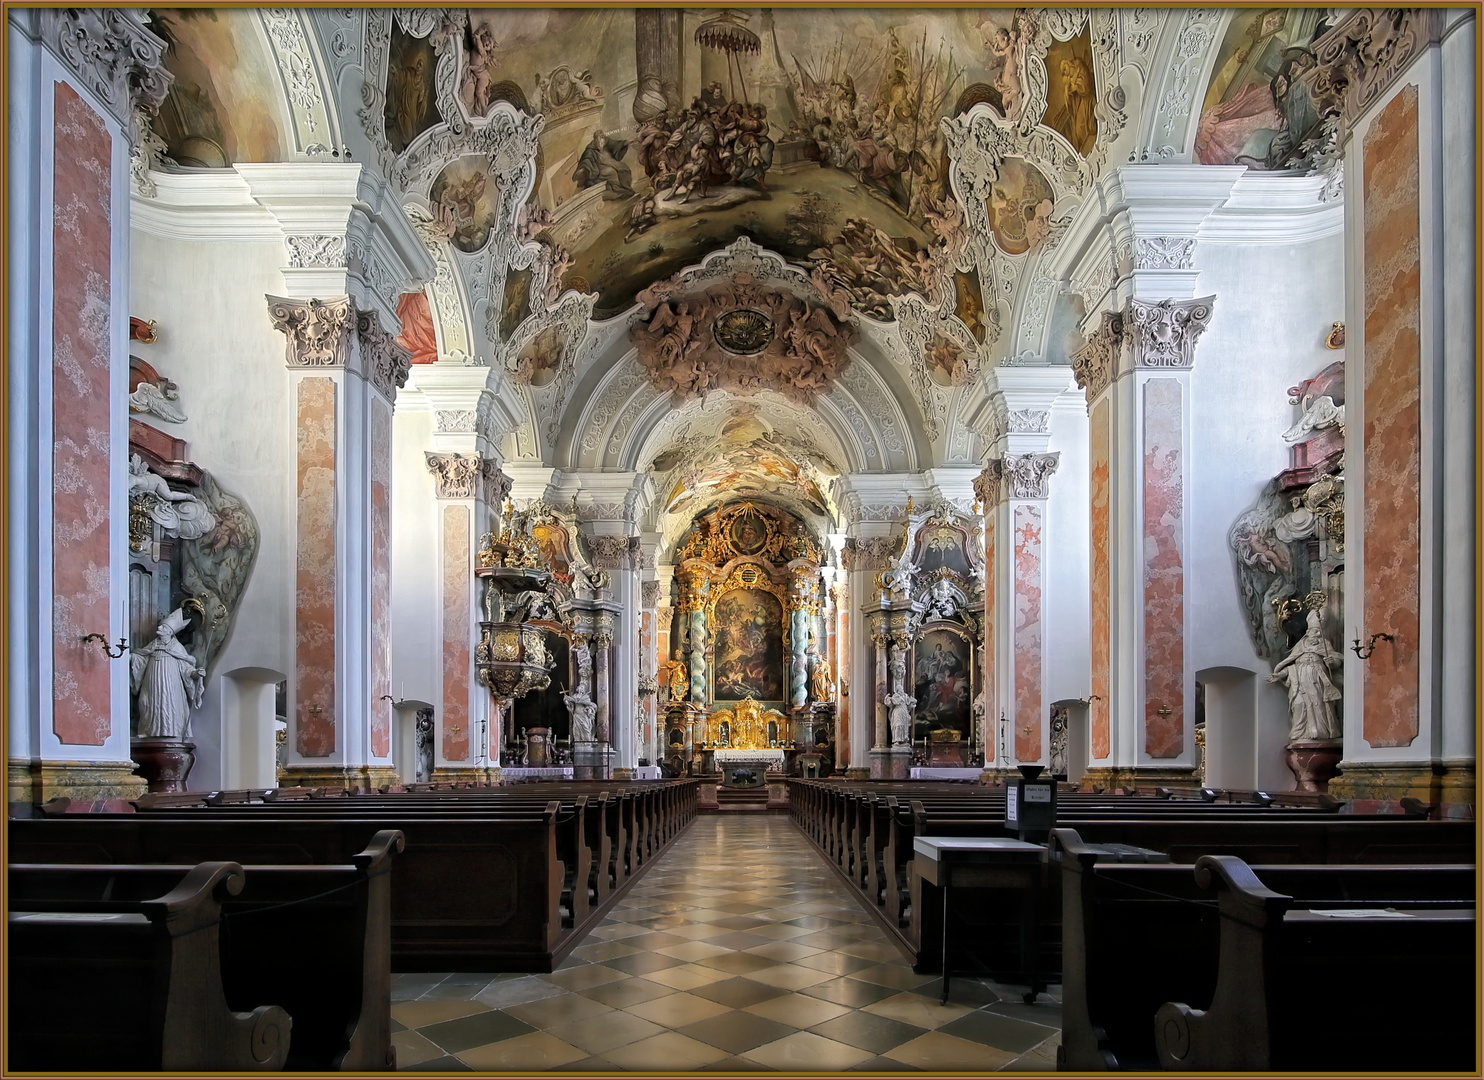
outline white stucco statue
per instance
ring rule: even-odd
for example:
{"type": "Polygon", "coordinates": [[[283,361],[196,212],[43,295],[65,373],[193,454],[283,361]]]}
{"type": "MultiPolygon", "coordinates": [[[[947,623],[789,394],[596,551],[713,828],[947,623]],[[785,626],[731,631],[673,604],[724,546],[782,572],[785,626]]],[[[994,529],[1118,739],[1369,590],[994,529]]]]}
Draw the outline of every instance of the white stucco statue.
{"type": "Polygon", "coordinates": [[[156,640],[130,654],[131,689],[137,694],[140,737],[180,739],[188,735],[190,711],[200,707],[204,690],[205,670],[197,666],[195,659],[177,640],[177,636],[189,623],[179,607],[158,624],[156,640]]]}
{"type": "Polygon", "coordinates": [[[571,743],[595,741],[595,722],[597,707],[592,698],[592,683],[593,661],[587,642],[580,637],[573,647],[572,654],[578,669],[576,684],[573,690],[562,696],[568,707],[571,720],[571,743]]]}
{"type": "Polygon", "coordinates": [[[889,708],[889,724],[892,747],[903,747],[910,744],[911,736],[912,708],[917,703],[913,695],[899,692],[886,695],[885,702],[889,708]]]}
{"type": "Polygon", "coordinates": [[[890,677],[889,687],[892,693],[900,693],[905,689],[906,669],[906,658],[904,646],[894,642],[890,647],[888,665],[890,677]]]}
{"type": "Polygon", "coordinates": [[[568,707],[571,719],[571,741],[574,745],[580,743],[590,743],[595,741],[595,722],[597,706],[586,693],[568,692],[562,696],[568,707]]]}
{"type": "Polygon", "coordinates": [[[211,532],[216,526],[216,519],[201,500],[192,495],[172,490],[164,478],[149,470],[147,464],[139,454],[133,454],[129,463],[128,488],[131,504],[140,496],[148,500],[147,512],[150,518],[162,527],[168,534],[185,539],[197,539],[211,532]]]}
{"type": "Polygon", "coordinates": [[[1321,616],[1317,610],[1311,610],[1307,617],[1307,631],[1288,655],[1276,665],[1269,681],[1287,683],[1290,712],[1290,740],[1339,740],[1342,736],[1339,719],[1336,715],[1335,703],[1343,699],[1330,674],[1330,669],[1342,666],[1343,657],[1329,645],[1321,630],[1321,616]]]}

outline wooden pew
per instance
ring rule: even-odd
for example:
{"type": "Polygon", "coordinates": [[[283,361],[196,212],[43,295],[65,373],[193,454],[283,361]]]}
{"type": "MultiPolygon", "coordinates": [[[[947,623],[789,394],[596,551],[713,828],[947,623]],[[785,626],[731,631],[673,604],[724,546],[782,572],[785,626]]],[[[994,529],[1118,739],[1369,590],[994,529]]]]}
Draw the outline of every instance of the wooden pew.
{"type": "MultiPolygon", "coordinates": [[[[368,1071],[395,1067],[390,1010],[390,873],[393,856],[403,848],[403,834],[390,830],[380,833],[346,866],[248,866],[242,892],[223,901],[219,936],[223,988],[229,1007],[242,1012],[270,1000],[287,1010],[295,1027],[285,1069],[368,1071]],[[295,966],[322,974],[310,980],[284,978],[282,958],[291,957],[295,966]]],[[[12,905],[145,897],[158,894],[189,871],[189,867],[154,865],[11,864],[9,874],[12,905]]]]}
{"type": "Polygon", "coordinates": [[[10,858],[34,862],[175,863],[195,861],[201,852],[235,855],[241,863],[312,865],[347,863],[382,830],[393,827],[404,832],[408,848],[391,880],[391,946],[393,971],[551,971],[564,935],[559,904],[566,871],[556,855],[556,803],[541,811],[473,816],[357,815],[350,810],[338,817],[282,816],[261,808],[233,807],[177,810],[133,815],[88,815],[12,821],[9,842],[10,858]]]}
{"type": "Polygon", "coordinates": [[[92,1073],[106,1071],[254,1071],[283,1069],[290,1046],[291,1016],[277,1004],[261,1004],[246,1013],[232,1010],[224,993],[219,950],[219,924],[222,900],[241,891],[246,876],[238,863],[217,861],[180,869],[168,878],[175,883],[153,897],[95,900],[10,896],[7,949],[10,983],[6,1052],[8,1069],[92,1073]]]}
{"type": "Polygon", "coordinates": [[[1158,1009],[1153,1023],[1160,1063],[1167,1069],[1239,1071],[1276,1070],[1406,1071],[1476,1069],[1478,1005],[1474,868],[1465,866],[1253,867],[1232,856],[1204,856],[1195,863],[1194,881],[1220,898],[1219,962],[1209,1008],[1191,1007],[1190,999],[1170,1000],[1158,1009]]]}

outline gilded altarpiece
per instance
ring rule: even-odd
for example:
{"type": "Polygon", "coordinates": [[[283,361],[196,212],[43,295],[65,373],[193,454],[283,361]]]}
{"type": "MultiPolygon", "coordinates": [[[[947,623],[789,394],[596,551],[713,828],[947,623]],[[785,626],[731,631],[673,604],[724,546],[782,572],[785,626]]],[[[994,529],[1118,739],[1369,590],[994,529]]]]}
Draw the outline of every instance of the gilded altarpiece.
{"type": "Polygon", "coordinates": [[[801,521],[762,503],[742,502],[722,507],[698,519],[679,549],[680,604],[678,622],[689,674],[688,699],[697,708],[694,746],[699,751],[759,748],[794,749],[794,716],[809,708],[812,666],[827,664],[827,642],[820,628],[820,549],[801,521]]]}

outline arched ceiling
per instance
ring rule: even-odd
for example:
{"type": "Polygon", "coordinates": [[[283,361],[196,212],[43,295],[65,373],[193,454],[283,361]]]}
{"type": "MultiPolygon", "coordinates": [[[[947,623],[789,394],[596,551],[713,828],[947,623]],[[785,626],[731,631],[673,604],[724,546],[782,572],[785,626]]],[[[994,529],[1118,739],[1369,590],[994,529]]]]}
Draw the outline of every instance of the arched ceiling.
{"type": "Polygon", "coordinates": [[[517,398],[525,420],[505,440],[506,458],[560,468],[648,472],[664,514],[692,516],[726,491],[764,490],[813,521],[838,515],[833,473],[911,472],[979,458],[989,369],[1001,365],[1063,365],[1077,343],[1081,298],[1051,271],[1068,222],[1105,168],[1124,161],[1190,161],[1201,114],[1244,92],[1257,99],[1268,52],[1303,47],[1314,28],[1306,14],[1238,19],[1219,9],[370,9],[156,10],[155,23],[171,41],[179,103],[155,124],[170,150],[198,164],[185,142],[198,135],[220,148],[223,161],[332,158],[364,162],[385,174],[433,255],[438,274],[427,290],[441,362],[490,366],[490,389],[517,398]],[[708,289],[704,321],[693,318],[668,359],[716,352],[717,287],[771,295],[773,318],[751,321],[761,352],[733,352],[719,391],[683,394],[664,381],[636,334],[670,335],[708,289]],[[805,387],[765,390],[733,376],[768,359],[805,387]],[[809,366],[829,349],[846,362],[809,366]]]}

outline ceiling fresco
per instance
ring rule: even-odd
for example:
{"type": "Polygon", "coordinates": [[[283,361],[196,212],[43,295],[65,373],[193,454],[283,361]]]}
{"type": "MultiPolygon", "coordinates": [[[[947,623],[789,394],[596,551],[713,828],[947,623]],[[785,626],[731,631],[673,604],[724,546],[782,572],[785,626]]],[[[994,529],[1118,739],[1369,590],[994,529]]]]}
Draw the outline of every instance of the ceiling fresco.
{"type": "Polygon", "coordinates": [[[166,41],[165,66],[175,77],[152,127],[174,162],[184,166],[221,168],[237,162],[265,162],[283,160],[285,148],[275,111],[276,73],[261,42],[244,21],[211,9],[163,9],[151,11],[150,28],[166,41]]]}
{"type": "Polygon", "coordinates": [[[1330,89],[1317,84],[1312,44],[1326,20],[1320,9],[839,8],[389,8],[154,11],[177,81],[154,126],[164,167],[340,158],[380,172],[433,258],[437,275],[422,293],[396,300],[417,363],[488,367],[488,389],[524,418],[487,435],[512,461],[638,472],[653,480],[653,503],[671,514],[695,515],[728,491],[763,492],[807,519],[834,519],[845,496],[840,474],[905,471],[975,462],[998,434],[988,400],[997,366],[1068,364],[1096,283],[1058,280],[1059,244],[1105,168],[1128,161],[1209,161],[1287,170],[1306,163],[1330,89]]]}

